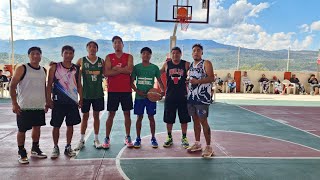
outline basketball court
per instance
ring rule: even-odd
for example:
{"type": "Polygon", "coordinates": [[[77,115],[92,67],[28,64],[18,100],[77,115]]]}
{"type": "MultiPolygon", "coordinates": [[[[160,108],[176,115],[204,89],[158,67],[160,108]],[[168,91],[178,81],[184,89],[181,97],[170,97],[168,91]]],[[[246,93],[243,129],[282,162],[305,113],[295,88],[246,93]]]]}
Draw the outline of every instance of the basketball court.
{"type": "MultiPolygon", "coordinates": [[[[156,117],[156,137],[159,143],[159,148],[155,149],[151,147],[148,119],[144,119],[142,129],[142,147],[138,149],[129,149],[124,146],[124,118],[122,113],[117,113],[111,135],[111,147],[107,150],[93,148],[92,118],[90,119],[89,130],[87,134],[85,147],[79,152],[75,158],[71,159],[62,154],[57,160],[46,159],[40,160],[31,158],[28,165],[18,164],[17,157],[15,115],[11,112],[10,101],[1,99],[1,107],[0,114],[2,121],[0,128],[0,139],[2,150],[0,154],[2,162],[0,166],[1,179],[45,179],[49,177],[53,179],[107,179],[231,179],[318,179],[320,174],[318,170],[320,166],[320,124],[318,120],[320,115],[320,97],[295,95],[283,96],[279,100],[279,95],[239,94],[218,94],[216,103],[210,106],[209,122],[212,129],[212,136],[215,155],[212,159],[201,159],[201,153],[188,153],[180,144],[181,133],[179,129],[179,123],[175,124],[173,133],[174,145],[169,148],[161,147],[166,137],[165,125],[162,120],[163,116],[163,102],[158,103],[156,117]]],[[[53,147],[50,124],[50,113],[47,113],[47,126],[43,127],[40,143],[42,150],[50,156],[53,147]]],[[[104,139],[105,132],[105,123],[108,112],[104,111],[101,115],[100,141],[104,139]]],[[[79,125],[75,127],[72,146],[75,147],[80,137],[79,125]]],[[[63,126],[59,143],[61,151],[63,150],[65,139],[65,128],[63,126]]],[[[191,144],[194,140],[191,122],[188,128],[188,138],[191,144]]],[[[132,113],[131,137],[135,138],[135,117],[132,113]]],[[[31,132],[27,132],[26,149],[31,150],[31,132]]],[[[204,146],[204,137],[200,137],[204,146]]]]}

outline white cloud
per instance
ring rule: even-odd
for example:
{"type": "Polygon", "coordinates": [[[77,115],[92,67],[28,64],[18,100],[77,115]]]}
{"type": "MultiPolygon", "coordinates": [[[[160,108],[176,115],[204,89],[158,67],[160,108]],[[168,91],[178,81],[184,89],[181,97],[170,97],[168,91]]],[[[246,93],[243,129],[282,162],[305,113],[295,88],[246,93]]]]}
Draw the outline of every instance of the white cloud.
{"type": "MultiPolygon", "coordinates": [[[[87,37],[93,39],[109,39],[114,35],[121,35],[124,40],[151,40],[168,39],[172,34],[174,24],[166,23],[154,23],[154,1],[146,0],[132,1],[134,0],[125,0],[114,3],[110,0],[98,0],[94,1],[86,0],[49,0],[45,1],[41,0],[16,0],[14,3],[14,39],[35,39],[69,35],[77,35],[87,37]]],[[[190,24],[188,31],[184,32],[178,30],[177,35],[178,39],[207,39],[230,45],[269,50],[286,49],[290,46],[293,49],[306,49],[313,43],[313,36],[309,35],[302,38],[298,39],[296,34],[292,32],[282,32],[268,33],[261,25],[249,23],[250,19],[259,18],[261,12],[271,7],[268,2],[253,4],[247,0],[239,0],[227,8],[222,7],[223,0],[211,1],[210,19],[210,23],[202,25],[190,24]]],[[[5,39],[10,36],[9,15],[9,3],[6,1],[0,1],[0,38],[5,39]]],[[[320,21],[315,21],[311,25],[303,24],[298,28],[303,32],[320,31],[320,21]]]]}
{"type": "Polygon", "coordinates": [[[309,32],[310,28],[309,25],[305,24],[304,24],[299,27],[302,33],[303,32],[309,32]]]}
{"type": "Polygon", "coordinates": [[[310,26],[311,30],[316,31],[320,31],[320,21],[317,21],[313,22],[310,26]]]}

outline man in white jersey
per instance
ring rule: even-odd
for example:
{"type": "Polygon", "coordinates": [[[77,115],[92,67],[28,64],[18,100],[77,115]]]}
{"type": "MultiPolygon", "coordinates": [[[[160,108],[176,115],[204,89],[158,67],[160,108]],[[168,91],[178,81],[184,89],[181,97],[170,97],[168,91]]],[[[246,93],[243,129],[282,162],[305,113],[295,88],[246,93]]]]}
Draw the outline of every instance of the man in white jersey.
{"type": "Polygon", "coordinates": [[[187,149],[191,152],[201,151],[202,149],[200,142],[200,138],[201,128],[202,127],[206,142],[207,145],[204,150],[202,154],[203,157],[210,157],[214,155],[213,150],[211,146],[211,130],[207,120],[209,112],[209,106],[212,102],[211,91],[212,87],[212,83],[215,79],[214,76],[212,63],[208,60],[202,59],[203,51],[203,47],[199,44],[195,44],[192,48],[192,55],[194,60],[191,64],[189,70],[189,77],[188,100],[188,111],[194,122],[194,130],[196,143],[187,149]]]}
{"type": "Polygon", "coordinates": [[[17,140],[19,151],[18,150],[19,157],[18,161],[22,164],[29,164],[27,153],[24,147],[25,141],[25,135],[26,131],[32,129],[32,139],[33,141],[31,151],[31,156],[39,158],[47,158],[47,155],[42,152],[39,147],[40,131],[40,127],[46,125],[45,118],[45,112],[47,112],[47,108],[45,108],[46,98],[46,72],[45,68],[40,66],[41,56],[42,52],[39,47],[32,47],[28,50],[28,54],[30,62],[17,67],[13,77],[11,81],[10,88],[10,93],[12,101],[12,108],[13,112],[17,115],[17,123],[18,127],[17,140]]]}

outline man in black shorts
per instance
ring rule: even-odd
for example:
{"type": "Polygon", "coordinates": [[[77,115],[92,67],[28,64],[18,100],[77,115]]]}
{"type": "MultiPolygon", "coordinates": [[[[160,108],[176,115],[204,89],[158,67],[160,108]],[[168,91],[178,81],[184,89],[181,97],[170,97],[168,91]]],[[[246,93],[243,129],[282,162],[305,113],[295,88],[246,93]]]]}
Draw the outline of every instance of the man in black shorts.
{"type": "Polygon", "coordinates": [[[71,144],[73,133],[73,126],[79,124],[81,120],[78,108],[82,106],[83,99],[82,94],[81,76],[79,72],[80,67],[72,63],[74,55],[74,48],[67,45],[62,47],[61,53],[64,61],[52,65],[49,70],[48,84],[47,89],[47,104],[52,110],[52,118],[50,123],[53,127],[52,135],[53,135],[54,146],[51,158],[54,159],[58,157],[60,153],[58,145],[60,130],[60,128],[65,118],[67,128],[67,142],[64,153],[71,158],[77,154],[71,149],[71,144]],[[78,96],[79,95],[80,99],[78,102],[78,96]]]}
{"type": "Polygon", "coordinates": [[[186,99],[187,93],[186,82],[187,72],[189,68],[190,63],[184,60],[181,60],[181,49],[178,47],[174,47],[171,51],[172,60],[166,62],[163,66],[160,71],[161,73],[165,72],[166,74],[167,84],[165,102],[164,121],[167,125],[167,130],[168,136],[166,140],[163,145],[165,147],[169,147],[173,144],[172,131],[173,124],[175,124],[176,114],[178,110],[178,115],[180,120],[182,133],[181,145],[185,148],[189,147],[187,136],[186,138],[188,122],[191,122],[191,118],[188,114],[187,105],[187,97],[186,99]]]}
{"type": "Polygon", "coordinates": [[[28,54],[30,62],[17,67],[14,75],[11,81],[10,88],[10,93],[12,101],[12,106],[13,112],[17,114],[17,123],[18,127],[17,140],[19,151],[18,150],[19,157],[18,161],[22,164],[26,164],[29,163],[26,150],[24,147],[25,139],[25,135],[26,131],[32,129],[32,138],[33,142],[31,150],[32,157],[47,158],[47,155],[42,152],[39,147],[40,131],[40,127],[46,125],[45,120],[45,112],[47,112],[47,108],[45,108],[46,98],[45,99],[46,77],[46,70],[39,65],[41,58],[42,50],[38,47],[32,47],[28,50],[28,54]]]}
{"type": "Polygon", "coordinates": [[[130,76],[133,70],[133,55],[123,52],[124,45],[121,37],[115,35],[112,39],[113,47],[115,52],[107,55],[105,61],[105,69],[104,73],[107,78],[108,90],[107,109],[109,112],[108,117],[106,123],[106,136],[102,145],[103,148],[108,149],[110,146],[110,135],[113,124],[114,117],[119,106],[121,104],[125,120],[125,128],[126,134],[125,138],[124,143],[128,148],[132,148],[133,145],[130,134],[131,122],[130,112],[133,108],[132,96],[131,83],[131,78],[130,76]]]}

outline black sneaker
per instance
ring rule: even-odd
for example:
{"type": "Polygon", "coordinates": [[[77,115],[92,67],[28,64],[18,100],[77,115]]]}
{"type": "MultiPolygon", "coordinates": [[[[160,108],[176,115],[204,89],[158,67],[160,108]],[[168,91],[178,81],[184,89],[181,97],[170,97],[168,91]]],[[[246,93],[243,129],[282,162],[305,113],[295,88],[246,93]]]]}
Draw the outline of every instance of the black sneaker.
{"type": "Polygon", "coordinates": [[[32,146],[31,153],[31,157],[34,157],[42,159],[47,158],[47,155],[40,150],[39,146],[34,146],[33,148],[32,146]]]}
{"type": "Polygon", "coordinates": [[[19,156],[18,161],[20,164],[28,164],[29,163],[26,150],[24,149],[18,151],[18,158],[19,156]]]}
{"type": "Polygon", "coordinates": [[[64,153],[66,155],[70,157],[72,157],[76,156],[76,152],[72,150],[71,146],[66,146],[64,153]]]}

